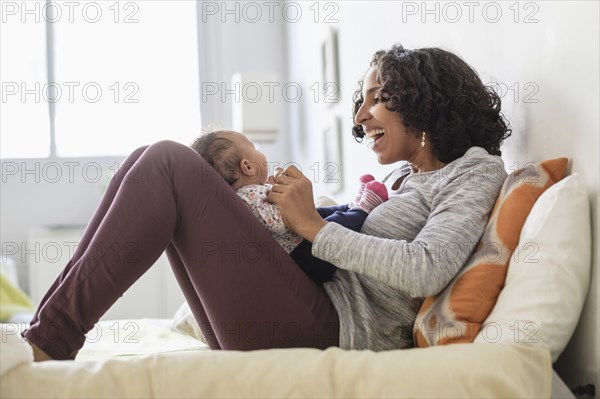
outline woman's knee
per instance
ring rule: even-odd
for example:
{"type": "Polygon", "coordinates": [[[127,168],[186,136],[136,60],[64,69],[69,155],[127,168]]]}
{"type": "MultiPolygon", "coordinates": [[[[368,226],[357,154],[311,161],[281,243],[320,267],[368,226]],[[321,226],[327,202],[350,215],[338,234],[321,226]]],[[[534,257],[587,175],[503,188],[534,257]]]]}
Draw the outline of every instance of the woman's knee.
{"type": "Polygon", "coordinates": [[[191,150],[189,147],[178,142],[170,140],[160,140],[150,145],[149,148],[155,149],[161,152],[172,152],[179,153],[183,151],[191,150]]]}
{"type": "Polygon", "coordinates": [[[132,151],[126,160],[126,161],[130,161],[135,162],[146,150],[149,146],[150,145],[146,145],[139,147],[132,151]]]}
{"type": "Polygon", "coordinates": [[[188,146],[171,140],[162,140],[152,144],[148,147],[147,151],[151,153],[156,154],[163,156],[168,156],[178,160],[192,159],[195,163],[199,161],[204,162],[204,159],[192,149],[188,146]]]}
{"type": "Polygon", "coordinates": [[[161,140],[149,146],[146,150],[144,154],[145,157],[150,157],[162,164],[173,165],[180,165],[177,167],[182,167],[185,169],[191,168],[191,169],[204,171],[202,175],[217,175],[216,171],[210,166],[206,160],[190,147],[171,140],[161,140]]]}

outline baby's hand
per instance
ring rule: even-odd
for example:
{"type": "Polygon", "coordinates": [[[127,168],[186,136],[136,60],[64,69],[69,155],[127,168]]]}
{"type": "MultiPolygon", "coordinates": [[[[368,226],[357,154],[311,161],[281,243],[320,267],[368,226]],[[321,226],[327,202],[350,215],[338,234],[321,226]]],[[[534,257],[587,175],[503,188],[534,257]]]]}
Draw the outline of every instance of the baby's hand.
{"type": "Polygon", "coordinates": [[[276,179],[283,173],[283,168],[280,167],[276,167],[273,175],[268,176],[267,181],[267,183],[272,185],[276,183],[276,179]]]}

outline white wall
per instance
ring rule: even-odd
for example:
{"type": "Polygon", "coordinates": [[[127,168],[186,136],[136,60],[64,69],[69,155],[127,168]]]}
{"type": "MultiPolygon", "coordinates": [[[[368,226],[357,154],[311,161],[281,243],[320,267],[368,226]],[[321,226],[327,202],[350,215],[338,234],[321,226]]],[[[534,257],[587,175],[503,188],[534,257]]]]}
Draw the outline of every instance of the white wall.
{"type": "MultiPolygon", "coordinates": [[[[289,79],[307,85],[320,79],[320,45],[325,31],[332,26],[338,30],[341,71],[341,103],[332,108],[306,97],[298,104],[289,104],[291,142],[294,159],[307,166],[320,159],[322,150],[321,130],[329,114],[336,114],[343,119],[343,154],[345,190],[337,199],[351,199],[358,176],[369,170],[380,178],[390,169],[379,165],[365,145],[355,144],[351,135],[351,95],[376,50],[389,48],[396,41],[408,48],[440,46],[459,54],[478,70],[487,83],[493,78],[514,88],[503,97],[503,110],[513,126],[513,135],[503,149],[506,166],[566,155],[572,159],[572,171],[580,173],[587,183],[592,210],[594,243],[592,284],[579,326],[570,345],[555,367],[571,387],[592,382],[598,387],[599,357],[598,232],[599,103],[598,79],[599,71],[598,2],[475,2],[470,16],[468,2],[439,2],[343,1],[322,4],[321,11],[335,12],[338,23],[326,24],[322,17],[315,22],[314,11],[304,6],[304,18],[297,22],[285,24],[289,79]],[[337,8],[324,9],[325,4],[334,4],[337,8]],[[500,9],[502,15],[497,19],[496,9],[500,9]],[[520,90],[515,99],[516,87],[520,90]]],[[[316,192],[327,192],[327,186],[316,183],[316,192]]]]}
{"type": "MultiPolygon", "coordinates": [[[[70,158],[5,160],[1,161],[2,179],[0,196],[1,212],[0,234],[2,245],[1,254],[3,258],[8,257],[15,261],[20,286],[28,293],[40,297],[65,265],[74,248],[57,237],[56,241],[40,242],[38,238],[30,241],[28,235],[32,229],[44,226],[67,226],[85,228],[99,203],[108,181],[113,175],[117,167],[123,163],[124,157],[108,157],[104,158],[70,158]],[[38,287],[43,292],[30,293],[29,288],[29,273],[32,263],[44,268],[46,288],[38,287]]],[[[106,314],[102,319],[137,318],[147,317],[156,318],[170,318],[184,299],[164,256],[157,265],[130,288],[106,314]]],[[[76,242],[78,237],[65,242],[76,242]]]]}
{"type": "MultiPolygon", "coordinates": [[[[245,8],[242,2],[228,2],[200,1],[198,9],[200,62],[202,123],[206,128],[211,126],[227,129],[232,129],[232,107],[234,101],[241,101],[244,97],[244,90],[236,90],[231,82],[232,74],[240,73],[276,74],[282,82],[286,69],[284,49],[284,28],[280,18],[269,18],[267,8],[245,8]],[[218,89],[215,93],[215,84],[218,89]]],[[[273,112],[277,114],[277,121],[279,133],[277,140],[270,142],[259,143],[269,162],[285,164],[289,158],[289,149],[288,136],[285,131],[287,110],[281,96],[281,87],[273,87],[273,112]]],[[[263,96],[268,96],[270,88],[260,84],[263,96]]],[[[255,93],[251,92],[245,97],[253,99],[255,93]]],[[[282,7],[273,7],[273,11],[282,7]]]]}
{"type": "Polygon", "coordinates": [[[102,196],[104,185],[114,172],[115,165],[120,165],[125,157],[85,159],[81,158],[2,160],[1,203],[1,219],[0,228],[3,256],[9,256],[16,261],[20,285],[28,290],[28,275],[27,262],[35,259],[36,254],[19,253],[12,255],[12,246],[16,245],[21,249],[27,250],[27,233],[30,228],[49,225],[87,225],[102,196]],[[6,253],[7,248],[10,252],[6,253]]]}

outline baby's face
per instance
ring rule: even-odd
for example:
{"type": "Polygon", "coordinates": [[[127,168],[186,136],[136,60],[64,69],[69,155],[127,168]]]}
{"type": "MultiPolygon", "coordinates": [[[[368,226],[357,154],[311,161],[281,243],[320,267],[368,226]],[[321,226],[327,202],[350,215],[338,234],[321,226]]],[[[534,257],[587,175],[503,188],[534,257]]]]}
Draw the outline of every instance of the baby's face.
{"type": "Polygon", "coordinates": [[[242,153],[242,157],[248,160],[251,166],[254,170],[255,174],[251,179],[253,184],[264,184],[267,182],[268,174],[268,166],[266,157],[263,153],[256,149],[255,145],[244,135],[241,133],[232,131],[228,133],[229,137],[228,138],[233,141],[242,153]]]}

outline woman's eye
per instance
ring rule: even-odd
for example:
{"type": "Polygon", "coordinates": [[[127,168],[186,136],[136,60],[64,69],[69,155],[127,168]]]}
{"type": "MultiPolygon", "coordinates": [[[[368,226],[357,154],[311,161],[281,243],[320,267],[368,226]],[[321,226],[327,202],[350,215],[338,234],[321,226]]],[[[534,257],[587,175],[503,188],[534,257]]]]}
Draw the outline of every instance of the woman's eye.
{"type": "Polygon", "coordinates": [[[381,103],[381,99],[377,97],[374,97],[372,101],[373,104],[378,104],[380,101],[381,103]]]}

